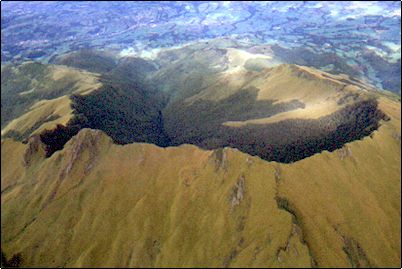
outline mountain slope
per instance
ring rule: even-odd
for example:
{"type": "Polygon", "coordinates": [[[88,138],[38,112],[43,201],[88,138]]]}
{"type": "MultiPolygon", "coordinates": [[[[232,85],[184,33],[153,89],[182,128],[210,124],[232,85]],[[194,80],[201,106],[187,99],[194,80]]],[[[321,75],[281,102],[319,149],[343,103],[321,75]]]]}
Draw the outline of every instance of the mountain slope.
{"type": "Polygon", "coordinates": [[[281,180],[279,185],[280,195],[287,198],[292,208],[302,225],[305,236],[307,242],[311,242],[310,249],[318,264],[328,266],[382,267],[387,266],[393,267],[400,266],[400,254],[401,244],[400,237],[401,221],[400,193],[401,183],[400,177],[401,173],[400,114],[400,104],[384,98],[380,100],[380,108],[391,117],[390,122],[384,123],[373,135],[362,140],[349,143],[341,149],[331,153],[325,152],[313,156],[290,165],[281,166],[281,180]]]}
{"type": "MultiPolygon", "coordinates": [[[[103,73],[99,75],[100,87],[95,91],[83,94],[73,90],[60,99],[48,101],[49,107],[36,108],[12,122],[2,130],[3,135],[21,140],[47,129],[45,143],[56,141],[57,147],[48,154],[62,147],[69,138],[83,128],[99,129],[111,136],[116,143],[147,142],[162,146],[176,146],[184,143],[193,144],[206,149],[214,149],[229,146],[270,161],[293,162],[325,150],[334,150],[346,143],[368,135],[379,126],[379,121],[388,119],[377,107],[376,96],[368,85],[346,76],[334,75],[304,67],[286,64],[273,67],[265,67],[256,71],[247,69],[247,62],[257,59],[271,61],[270,56],[252,53],[230,48],[224,49],[205,44],[200,48],[193,45],[178,49],[162,51],[156,59],[148,60],[132,57],[121,58],[103,73]],[[64,107],[62,115],[54,111],[54,102],[58,108],[64,107]],[[55,118],[57,124],[65,126],[53,132],[55,118]],[[40,112],[49,110],[50,114],[40,112]]],[[[93,70],[92,63],[85,64],[86,60],[91,62],[93,58],[99,59],[99,52],[84,52],[66,56],[64,62],[93,70]]],[[[115,61],[113,57],[107,55],[100,59],[107,62],[115,61]]]]}
{"type": "Polygon", "coordinates": [[[370,137],[350,143],[340,150],[319,154],[292,164],[267,162],[232,149],[206,151],[187,145],[163,149],[149,144],[114,145],[110,139],[99,131],[83,130],[65,145],[64,149],[45,159],[40,145],[33,147],[39,140],[24,145],[8,139],[2,142],[2,163],[3,168],[19,163],[19,170],[2,169],[2,246],[7,256],[21,251],[26,264],[38,266],[227,266],[351,266],[397,266],[400,261],[400,140],[394,135],[400,133],[400,104],[385,99],[380,102],[381,106],[392,118],[370,137]],[[50,235],[58,240],[43,240],[50,235]],[[23,165],[24,160],[34,160],[23,165]]]}
{"type": "Polygon", "coordinates": [[[71,102],[67,95],[74,93],[79,94],[87,94],[94,90],[99,89],[102,85],[99,80],[99,74],[93,73],[64,66],[54,65],[46,65],[34,62],[27,62],[20,65],[7,65],[2,67],[1,74],[1,97],[2,115],[1,119],[2,131],[2,136],[14,137],[20,139],[24,139],[35,133],[39,133],[46,129],[53,129],[58,124],[66,125],[69,120],[73,117],[73,112],[71,108],[71,102]]]}
{"type": "MultiPolygon", "coordinates": [[[[134,144],[121,147],[113,144],[102,132],[85,129],[66,144],[64,149],[54,154],[50,158],[33,163],[23,168],[27,174],[18,180],[13,173],[2,174],[3,183],[2,244],[6,254],[22,251],[25,264],[41,266],[197,266],[234,266],[243,264],[268,265],[275,266],[297,264],[301,266],[311,266],[307,246],[300,242],[302,235],[292,223],[292,215],[278,207],[275,200],[276,186],[272,169],[264,169],[265,163],[230,149],[214,151],[203,151],[193,146],[163,149],[149,144],[134,144]],[[59,239],[42,241],[49,235],[59,239]],[[17,193],[22,199],[13,199],[17,193]]],[[[10,152],[17,142],[5,140],[2,146],[2,152],[10,152]]],[[[31,143],[25,146],[25,154],[32,154],[36,159],[44,157],[40,152],[29,151],[31,143]]],[[[21,156],[16,153],[8,159],[18,160],[21,156]]]]}
{"type": "Polygon", "coordinates": [[[10,113],[2,128],[1,155],[2,251],[7,259],[22,259],[21,266],[68,267],[240,267],[332,267],[336,266],[369,267],[400,266],[401,132],[401,100],[389,94],[376,92],[367,84],[345,75],[334,75],[297,65],[280,65],[267,55],[214,44],[200,43],[177,49],[164,50],[153,60],[133,57],[120,58],[89,51],[68,55],[59,59],[65,65],[35,65],[2,67],[2,84],[8,87],[2,94],[2,114],[4,96],[24,105],[15,109],[7,102],[10,113]],[[60,75],[67,84],[58,84],[53,70],[63,70],[60,75]],[[22,103],[21,94],[42,93],[22,103]],[[103,67],[92,64],[94,60],[106,63],[103,67]],[[12,81],[20,81],[14,90],[12,81]]]}

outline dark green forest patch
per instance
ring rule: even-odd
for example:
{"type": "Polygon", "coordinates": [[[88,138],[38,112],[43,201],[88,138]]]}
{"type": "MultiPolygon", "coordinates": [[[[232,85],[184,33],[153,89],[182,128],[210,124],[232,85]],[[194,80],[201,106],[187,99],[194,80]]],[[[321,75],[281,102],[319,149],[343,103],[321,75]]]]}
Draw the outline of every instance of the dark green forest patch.
{"type": "MultiPolygon", "coordinates": [[[[151,143],[163,147],[185,144],[193,144],[205,149],[214,149],[226,147],[233,147],[249,154],[258,156],[265,160],[288,163],[297,161],[325,150],[332,151],[341,147],[346,143],[368,136],[379,127],[380,121],[388,119],[377,107],[377,102],[374,98],[365,100],[357,94],[349,94],[339,99],[338,103],[346,106],[332,114],[316,119],[291,119],[269,124],[250,124],[240,127],[230,127],[223,124],[228,121],[242,121],[270,117],[276,114],[306,107],[298,100],[275,104],[275,100],[256,100],[259,89],[251,87],[235,90],[233,94],[221,100],[209,100],[199,99],[191,103],[187,101],[188,90],[183,96],[182,91],[188,87],[196,92],[201,91],[198,78],[192,77],[187,84],[180,84],[181,79],[172,76],[182,76],[182,70],[170,70],[155,80],[151,75],[158,71],[158,66],[155,62],[133,57],[116,60],[109,56],[89,51],[83,51],[64,58],[64,64],[102,73],[100,78],[101,88],[86,95],[74,94],[70,96],[74,113],[73,119],[65,126],[60,125],[55,129],[41,133],[41,140],[46,144],[47,156],[51,156],[56,151],[62,149],[65,143],[82,129],[87,128],[102,130],[118,144],[141,142],[151,143]],[[163,90],[165,83],[170,85],[168,91],[163,90]],[[180,98],[171,98],[178,94],[180,98]]],[[[49,93],[45,91],[39,91],[25,101],[19,93],[26,90],[32,80],[47,81],[43,78],[47,68],[42,64],[29,63],[18,67],[18,77],[14,67],[6,67],[1,71],[8,76],[4,82],[2,77],[2,111],[12,118],[22,113],[35,99],[54,98],[60,95],[71,93],[72,85],[64,84],[49,93]],[[35,94],[49,94],[44,96],[35,94]]],[[[29,131],[23,134],[10,133],[6,135],[23,141],[30,135],[29,131]]],[[[198,69],[190,64],[188,68],[198,69]]],[[[205,74],[199,77],[201,83],[205,74]]],[[[37,124],[48,120],[44,119],[37,124]]]]}
{"type": "Polygon", "coordinates": [[[126,84],[118,84],[110,85],[104,82],[103,88],[87,95],[71,95],[75,117],[66,127],[60,126],[55,130],[42,134],[42,140],[48,147],[48,157],[57,150],[61,149],[66,142],[82,128],[89,128],[102,130],[113,139],[114,143],[123,144],[138,142],[152,143],[162,147],[184,144],[193,144],[205,149],[215,149],[225,147],[233,147],[251,155],[258,156],[265,160],[286,163],[294,162],[326,150],[331,151],[341,148],[344,144],[368,136],[379,127],[380,120],[387,120],[386,115],[379,110],[375,99],[363,100],[347,105],[343,108],[329,115],[316,119],[291,119],[269,124],[248,124],[242,127],[231,127],[221,124],[227,121],[242,121],[259,118],[268,117],[281,112],[304,107],[304,104],[296,100],[275,106],[272,101],[267,100],[261,101],[256,100],[256,89],[242,90],[219,102],[203,100],[189,105],[184,103],[173,103],[164,109],[164,102],[155,95],[147,96],[142,90],[133,88],[126,84]]]}
{"type": "MultiPolygon", "coordinates": [[[[216,113],[212,108],[217,104],[203,104],[202,112],[197,114],[192,107],[182,107],[182,111],[167,118],[165,123],[169,137],[173,145],[177,145],[185,143],[194,144],[206,149],[214,149],[228,146],[236,148],[251,155],[255,155],[269,161],[288,163],[300,160],[325,150],[332,151],[340,148],[346,143],[357,140],[369,135],[379,127],[380,120],[389,118],[377,108],[377,100],[371,99],[353,103],[338,111],[318,119],[291,119],[269,124],[248,124],[242,127],[230,127],[219,124],[227,120],[247,120],[246,113],[236,117],[236,110],[231,114],[226,112],[222,120],[214,118],[210,121],[210,117],[216,113]]],[[[269,113],[265,115],[259,114],[258,117],[267,117],[269,113]]],[[[275,108],[277,112],[286,108],[275,108]]],[[[222,106],[223,111],[226,106],[222,106]]]]}
{"type": "Polygon", "coordinates": [[[152,143],[161,146],[169,146],[168,138],[164,132],[163,120],[160,108],[162,104],[158,99],[149,97],[140,91],[129,87],[129,85],[111,85],[105,84],[103,89],[88,95],[83,96],[74,94],[71,98],[73,102],[72,106],[76,115],[85,119],[85,124],[82,128],[89,128],[102,130],[112,138],[117,144],[125,144],[135,142],[143,142],[152,143]]]}
{"type": "Polygon", "coordinates": [[[169,105],[163,112],[165,123],[166,131],[172,141],[173,145],[177,145],[185,143],[200,145],[212,146],[212,141],[219,140],[226,140],[224,132],[225,128],[222,124],[227,121],[242,121],[273,116],[278,113],[305,107],[303,103],[297,100],[292,101],[287,103],[274,105],[274,100],[264,100],[258,101],[256,100],[258,92],[258,88],[248,88],[239,91],[220,101],[199,100],[190,105],[183,102],[179,102],[169,105]]]}

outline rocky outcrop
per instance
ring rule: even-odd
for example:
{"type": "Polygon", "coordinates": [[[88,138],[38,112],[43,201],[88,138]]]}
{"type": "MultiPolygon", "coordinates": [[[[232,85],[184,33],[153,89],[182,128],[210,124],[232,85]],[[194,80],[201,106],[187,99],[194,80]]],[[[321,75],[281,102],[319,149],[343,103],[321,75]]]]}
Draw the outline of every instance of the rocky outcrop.
{"type": "Polygon", "coordinates": [[[245,192],[245,177],[242,173],[239,178],[232,191],[231,200],[231,210],[232,210],[239,205],[244,198],[245,192]]]}
{"type": "Polygon", "coordinates": [[[64,178],[70,174],[75,164],[80,161],[83,161],[81,157],[83,155],[84,151],[88,151],[88,156],[86,161],[85,159],[84,175],[89,173],[89,172],[94,166],[96,162],[99,151],[99,145],[98,143],[102,136],[106,136],[102,131],[89,129],[82,129],[77,135],[73,137],[69,143],[68,149],[65,155],[65,160],[64,165],[59,174],[60,179],[64,178]]]}
{"type": "Polygon", "coordinates": [[[215,167],[215,171],[217,171],[220,169],[226,170],[227,164],[227,149],[225,148],[221,148],[213,151],[212,156],[212,158],[214,162],[215,167]]]}
{"type": "Polygon", "coordinates": [[[352,157],[352,152],[351,148],[345,145],[345,146],[338,150],[338,154],[341,160],[343,160],[348,157],[352,157]]]}
{"type": "Polygon", "coordinates": [[[46,149],[45,145],[42,143],[39,135],[35,135],[31,137],[30,137],[27,144],[27,148],[23,156],[23,164],[25,167],[29,167],[35,160],[45,158],[46,154],[45,148],[46,149]]]}

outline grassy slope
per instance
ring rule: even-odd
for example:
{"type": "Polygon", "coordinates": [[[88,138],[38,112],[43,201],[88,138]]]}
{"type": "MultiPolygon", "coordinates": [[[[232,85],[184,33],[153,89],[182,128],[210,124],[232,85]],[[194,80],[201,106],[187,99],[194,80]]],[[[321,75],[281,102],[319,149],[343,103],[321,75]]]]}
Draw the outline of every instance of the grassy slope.
{"type": "MultiPolygon", "coordinates": [[[[105,135],[97,131],[83,130],[62,149],[44,162],[29,167],[22,182],[2,194],[2,247],[6,254],[22,251],[26,266],[141,266],[218,266],[310,266],[310,260],[307,247],[300,242],[300,235],[295,231],[291,214],[278,208],[275,201],[276,187],[273,168],[267,167],[265,162],[234,150],[229,149],[222,152],[203,151],[193,146],[186,145],[164,149],[148,144],[135,144],[123,146],[113,145],[105,135]],[[242,176],[244,180],[244,196],[239,198],[239,204],[232,203],[233,195],[237,194],[242,176]],[[72,170],[61,176],[70,162],[74,162],[72,170]],[[83,172],[96,157],[93,168],[88,172],[83,172]]],[[[1,152],[8,152],[17,146],[16,142],[5,140],[1,152]]],[[[3,182],[12,182],[15,175],[11,172],[1,176],[3,182]]],[[[20,153],[11,154],[15,161],[20,153]]],[[[6,188],[10,183],[1,185],[6,188]]]]}
{"type": "MultiPolygon", "coordinates": [[[[345,146],[351,150],[351,155],[341,159],[341,150],[331,153],[325,152],[300,161],[290,165],[281,165],[282,172],[280,186],[280,195],[286,197],[297,213],[314,257],[320,266],[349,266],[349,259],[344,251],[345,243],[342,237],[353,238],[360,246],[372,266],[400,266],[401,260],[400,256],[401,244],[400,237],[401,221],[401,212],[400,201],[401,197],[400,158],[401,151],[400,140],[400,103],[395,102],[382,98],[379,107],[391,117],[391,121],[383,124],[378,131],[374,132],[373,138],[367,137],[363,140],[350,143],[345,146]]],[[[362,266],[366,265],[363,257],[353,259],[359,259],[362,266]]]]}
{"type": "MultiPolygon", "coordinates": [[[[258,100],[276,100],[276,103],[283,103],[295,99],[305,103],[305,108],[292,110],[276,114],[270,117],[241,121],[228,121],[223,124],[227,126],[241,127],[247,124],[265,124],[279,122],[288,119],[317,119],[323,116],[327,116],[344,107],[345,104],[339,104],[338,102],[343,96],[353,95],[362,97],[365,93],[361,91],[368,86],[362,83],[352,81],[343,75],[333,75],[306,67],[286,64],[275,68],[264,70],[263,74],[253,79],[249,79],[248,84],[260,89],[258,96],[258,100]]],[[[348,101],[352,101],[350,97],[348,101]]]]}
{"type": "Polygon", "coordinates": [[[17,133],[21,136],[39,133],[46,129],[53,129],[57,124],[61,124],[65,125],[73,116],[69,94],[73,93],[85,95],[103,86],[98,79],[98,74],[92,73],[86,71],[64,66],[50,65],[44,65],[32,62],[30,62],[17,66],[8,65],[6,70],[2,70],[2,114],[7,114],[1,134],[5,135],[9,132],[17,133]]]}
{"type": "MultiPolygon", "coordinates": [[[[5,169],[2,178],[2,246],[7,256],[22,251],[26,265],[67,266],[295,266],[311,266],[309,251],[318,266],[400,266],[400,171],[400,111],[400,103],[381,98],[380,106],[391,118],[373,136],[346,145],[351,151],[351,156],[343,149],[330,153],[324,152],[292,164],[282,164],[267,162],[232,149],[221,151],[204,151],[188,145],[163,149],[149,144],[113,145],[107,137],[95,131],[84,130],[66,145],[64,149],[42,162],[34,163],[26,169],[5,169]],[[292,223],[292,214],[280,209],[274,200],[277,195],[288,202],[285,208],[295,213],[297,226],[292,223]],[[237,193],[243,175],[245,191],[239,205],[232,204],[233,194],[237,193]],[[5,189],[18,180],[18,185],[5,189]],[[299,241],[303,237],[309,247],[299,241]]],[[[2,148],[2,167],[12,162],[20,164],[25,146],[11,140],[4,140],[2,148]]]]}

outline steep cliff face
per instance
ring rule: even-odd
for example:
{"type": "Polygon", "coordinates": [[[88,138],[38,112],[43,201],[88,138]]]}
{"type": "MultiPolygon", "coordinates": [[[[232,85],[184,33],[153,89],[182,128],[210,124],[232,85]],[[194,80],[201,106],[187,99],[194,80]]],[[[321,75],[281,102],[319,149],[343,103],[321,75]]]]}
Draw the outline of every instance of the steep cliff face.
{"type": "Polygon", "coordinates": [[[34,139],[26,145],[7,139],[2,142],[2,168],[14,163],[18,164],[18,173],[8,167],[2,177],[2,247],[7,257],[20,253],[25,266],[127,266],[131,267],[188,266],[228,267],[247,266],[276,267],[301,266],[397,266],[400,260],[400,141],[395,134],[400,134],[400,104],[380,98],[380,107],[391,117],[372,136],[347,144],[344,148],[331,152],[324,152],[291,164],[268,162],[230,148],[208,151],[190,145],[162,148],[149,144],[116,145],[103,132],[87,129],[82,130],[68,142],[63,149],[46,158],[34,139]],[[23,164],[26,155],[35,157],[41,161],[23,164]]]}

